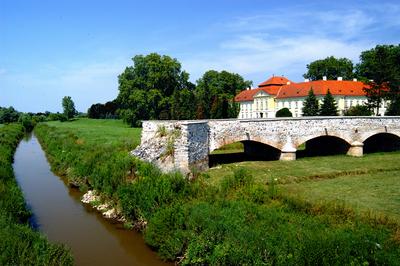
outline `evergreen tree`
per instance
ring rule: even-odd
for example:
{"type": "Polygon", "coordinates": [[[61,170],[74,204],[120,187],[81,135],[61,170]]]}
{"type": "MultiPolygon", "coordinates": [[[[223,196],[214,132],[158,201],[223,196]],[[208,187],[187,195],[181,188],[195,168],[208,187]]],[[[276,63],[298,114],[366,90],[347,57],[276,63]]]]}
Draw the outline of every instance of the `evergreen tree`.
{"type": "Polygon", "coordinates": [[[338,115],[338,111],[336,102],[331,93],[330,92],[329,88],[324,98],[321,107],[319,114],[321,116],[336,116],[338,115]]]}
{"type": "Polygon", "coordinates": [[[312,88],[311,88],[306,99],[305,100],[303,109],[302,107],[303,116],[317,116],[319,112],[319,104],[317,99],[314,93],[312,88]]]}

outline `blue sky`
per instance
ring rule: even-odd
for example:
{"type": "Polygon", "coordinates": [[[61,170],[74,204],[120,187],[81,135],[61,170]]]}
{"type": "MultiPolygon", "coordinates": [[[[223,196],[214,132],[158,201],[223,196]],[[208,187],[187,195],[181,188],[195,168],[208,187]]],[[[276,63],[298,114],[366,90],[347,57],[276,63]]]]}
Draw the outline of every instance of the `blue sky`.
{"type": "Polygon", "coordinates": [[[346,57],[356,63],[361,51],[368,50],[379,44],[400,44],[400,1],[316,1],[202,0],[136,1],[108,0],[62,0],[58,1],[42,0],[0,0],[0,106],[13,106],[22,112],[61,111],[61,100],[63,96],[71,96],[77,109],[84,112],[94,103],[112,100],[118,95],[117,77],[127,66],[132,65],[131,59],[134,55],[155,52],[177,58],[194,83],[205,71],[212,69],[236,72],[257,85],[273,74],[285,76],[294,81],[301,81],[308,62],[329,56],[346,57]]]}

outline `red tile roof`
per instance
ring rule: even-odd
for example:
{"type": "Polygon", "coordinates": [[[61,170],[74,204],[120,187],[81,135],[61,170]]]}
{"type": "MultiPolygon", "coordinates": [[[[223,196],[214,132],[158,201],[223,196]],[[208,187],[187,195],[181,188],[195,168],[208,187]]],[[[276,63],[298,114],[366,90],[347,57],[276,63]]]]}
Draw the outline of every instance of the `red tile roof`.
{"type": "Polygon", "coordinates": [[[274,76],[259,84],[259,86],[260,87],[249,90],[245,90],[241,92],[235,97],[235,101],[239,102],[242,101],[253,101],[254,97],[255,94],[261,90],[271,95],[277,95],[278,92],[282,85],[286,85],[288,82],[292,83],[291,81],[284,77],[278,76],[274,76]]]}
{"type": "Polygon", "coordinates": [[[363,88],[369,86],[359,81],[349,81],[327,80],[328,81],[320,80],[315,81],[305,82],[282,86],[278,93],[276,97],[277,99],[299,97],[306,97],[312,87],[314,94],[318,96],[326,95],[329,88],[332,95],[360,96],[366,96],[363,88]]]}
{"type": "Polygon", "coordinates": [[[312,88],[315,95],[320,96],[326,95],[328,88],[332,95],[361,96],[366,96],[363,88],[368,87],[368,85],[359,81],[321,80],[297,83],[292,82],[284,77],[275,76],[260,84],[258,88],[242,91],[235,97],[235,101],[239,102],[244,101],[253,101],[256,93],[262,90],[271,95],[276,95],[276,99],[299,97],[306,97],[310,89],[312,88]],[[290,81],[290,85],[286,83],[290,81]]]}
{"type": "Polygon", "coordinates": [[[293,83],[285,77],[279,76],[274,76],[259,84],[258,87],[261,87],[275,85],[286,85],[288,82],[293,83]]]}

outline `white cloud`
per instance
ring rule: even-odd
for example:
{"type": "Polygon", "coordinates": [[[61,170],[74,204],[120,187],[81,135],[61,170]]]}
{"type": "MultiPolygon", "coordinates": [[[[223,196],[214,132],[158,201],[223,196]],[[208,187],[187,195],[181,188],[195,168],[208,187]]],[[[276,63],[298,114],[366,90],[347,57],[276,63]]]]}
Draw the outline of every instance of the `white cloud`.
{"type": "Polygon", "coordinates": [[[400,5],[383,5],[378,9],[372,6],[366,7],[351,7],[347,9],[320,11],[299,10],[295,8],[290,8],[274,10],[266,14],[255,14],[230,20],[220,32],[226,37],[217,44],[215,49],[204,53],[183,59],[183,66],[192,74],[193,80],[198,79],[208,69],[225,70],[236,72],[246,77],[259,76],[259,81],[274,73],[285,74],[290,73],[296,76],[290,78],[299,80],[306,69],[306,65],[315,60],[331,56],[348,58],[357,63],[361,52],[386,41],[374,36],[384,28],[391,28],[392,32],[397,29],[391,26],[399,22],[398,15],[392,10],[400,10],[400,5]]]}

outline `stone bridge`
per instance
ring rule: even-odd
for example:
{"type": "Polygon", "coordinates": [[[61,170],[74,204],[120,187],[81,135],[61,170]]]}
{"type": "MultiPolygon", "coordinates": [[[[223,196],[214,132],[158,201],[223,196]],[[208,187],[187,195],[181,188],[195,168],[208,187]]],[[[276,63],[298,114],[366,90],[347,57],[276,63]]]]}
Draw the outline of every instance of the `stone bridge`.
{"type": "Polygon", "coordinates": [[[274,153],[276,158],[282,160],[295,160],[297,151],[300,145],[306,143],[306,149],[330,152],[339,148],[349,155],[354,156],[363,156],[365,145],[370,149],[374,146],[390,147],[396,149],[400,149],[400,117],[312,117],[306,118],[258,119],[244,120],[233,119],[221,120],[161,121],[144,121],[141,140],[141,145],[131,153],[148,161],[158,161],[158,165],[162,165],[168,151],[171,156],[168,167],[163,170],[179,169],[184,172],[189,172],[195,168],[202,170],[209,168],[209,156],[211,152],[225,145],[236,142],[243,142],[245,154],[274,153]],[[260,149],[265,146],[271,149],[260,149]],[[164,147],[162,152],[158,151],[164,147]]]}

